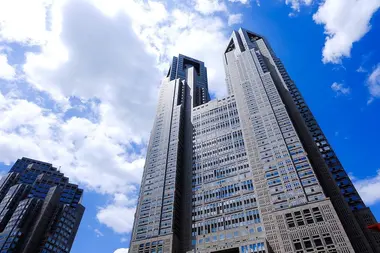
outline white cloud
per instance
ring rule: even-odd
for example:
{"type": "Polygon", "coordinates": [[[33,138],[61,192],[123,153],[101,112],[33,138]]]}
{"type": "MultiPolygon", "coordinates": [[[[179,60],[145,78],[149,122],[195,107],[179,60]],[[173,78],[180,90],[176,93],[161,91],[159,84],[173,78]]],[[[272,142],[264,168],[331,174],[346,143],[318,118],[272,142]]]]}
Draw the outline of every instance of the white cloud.
{"type": "Polygon", "coordinates": [[[380,64],[378,64],[373,70],[371,74],[369,76],[367,82],[368,89],[371,96],[368,102],[369,103],[374,102],[372,101],[376,98],[380,98],[380,64]]]}
{"type": "Polygon", "coordinates": [[[100,223],[104,224],[111,229],[117,233],[127,233],[131,232],[133,225],[135,209],[136,200],[130,199],[125,195],[121,194],[115,194],[113,200],[111,204],[104,207],[100,208],[97,214],[97,218],[100,223]]]}
{"type": "Polygon", "coordinates": [[[0,93],[0,116],[1,120],[0,129],[0,161],[8,164],[23,156],[39,159],[50,162],[57,166],[62,166],[62,171],[73,180],[88,188],[103,193],[123,192],[131,189],[131,185],[140,183],[144,159],[139,154],[135,154],[128,148],[132,140],[123,134],[124,129],[109,119],[110,113],[101,105],[99,109],[99,123],[94,123],[87,119],[73,117],[64,121],[62,115],[55,115],[48,109],[42,108],[35,104],[22,99],[5,96],[0,93]]]}
{"type": "Polygon", "coordinates": [[[251,1],[249,0],[229,0],[229,2],[240,2],[242,4],[247,4],[251,1]]]}
{"type": "Polygon", "coordinates": [[[364,201],[367,205],[373,205],[379,202],[380,200],[380,195],[378,194],[380,190],[380,170],[378,170],[376,176],[369,178],[362,179],[352,178],[354,184],[357,190],[364,201]]]}
{"type": "Polygon", "coordinates": [[[102,237],[105,235],[98,229],[94,229],[94,231],[96,235],[97,238],[102,237]]]}
{"type": "Polygon", "coordinates": [[[195,10],[196,10],[205,15],[210,14],[217,12],[226,12],[227,10],[227,8],[223,1],[217,0],[196,0],[195,5],[195,10]]]}
{"type": "MultiPolygon", "coordinates": [[[[113,199],[114,205],[119,206],[134,206],[136,204],[136,200],[135,199],[131,199],[129,198],[124,194],[119,193],[115,193],[113,199]]],[[[132,188],[131,190],[133,190],[132,188]]]]}
{"type": "MultiPolygon", "coordinates": [[[[218,16],[208,15],[201,15],[192,9],[178,5],[174,9],[164,11],[167,15],[161,15],[163,19],[156,19],[159,21],[150,23],[143,20],[149,19],[149,15],[141,13],[151,13],[152,11],[150,6],[139,1],[135,2],[131,1],[116,1],[121,5],[113,9],[123,10],[131,19],[132,26],[139,38],[143,40],[148,49],[156,55],[157,65],[161,70],[167,70],[172,57],[181,53],[200,60],[204,61],[208,69],[209,87],[211,92],[215,93],[218,97],[226,95],[222,56],[224,48],[231,33],[226,31],[227,22],[218,16]]],[[[109,3],[108,1],[103,2],[100,0],[95,4],[100,10],[112,13],[118,13],[115,11],[105,11],[111,8],[113,2],[109,3]]],[[[211,1],[207,6],[214,6],[211,1]]],[[[223,2],[214,1],[218,4],[223,2]]]]}
{"type": "MultiPolygon", "coordinates": [[[[206,65],[209,82],[209,89],[219,97],[226,94],[226,89],[223,68],[224,70],[222,58],[223,51],[228,39],[229,33],[228,35],[224,33],[226,25],[219,17],[208,16],[202,17],[196,14],[192,14],[188,13],[186,17],[188,20],[187,26],[182,28],[170,26],[164,26],[157,29],[148,30],[154,34],[150,40],[159,42],[162,47],[159,55],[168,59],[180,53],[204,61],[206,65]]],[[[172,24],[176,26],[178,16],[175,14],[172,24]]],[[[183,24],[183,17],[178,19],[178,20],[182,21],[178,24],[183,24]]],[[[173,13],[179,12],[179,10],[174,10],[173,13]]],[[[168,63],[164,62],[166,66],[168,63]]]]}
{"type": "Polygon", "coordinates": [[[32,1],[26,0],[13,0],[11,1],[0,1],[0,41],[2,40],[10,42],[19,42],[28,44],[39,45],[45,41],[49,33],[46,25],[49,23],[48,15],[53,0],[36,0],[32,1]]]}
{"type": "Polygon", "coordinates": [[[318,24],[324,25],[325,33],[327,35],[325,44],[323,50],[323,63],[340,63],[343,57],[350,57],[350,54],[353,44],[358,41],[370,30],[370,26],[369,22],[374,13],[377,11],[380,6],[380,0],[325,0],[319,7],[318,11],[313,16],[314,21],[318,24]]]}
{"type": "MultiPolygon", "coordinates": [[[[44,1],[33,1],[33,7],[28,8],[32,13],[19,12],[15,5],[0,2],[0,40],[11,41],[17,43],[38,45],[40,49],[26,54],[26,60],[21,69],[32,90],[46,93],[59,105],[58,112],[22,98],[18,93],[0,93],[0,161],[9,164],[23,156],[31,157],[52,163],[57,166],[72,180],[85,188],[113,196],[113,203],[98,210],[97,219],[119,233],[125,233],[131,230],[134,213],[135,200],[127,198],[125,194],[135,189],[140,182],[144,163],[143,150],[134,150],[134,144],[144,147],[148,139],[156,106],[158,86],[163,75],[162,70],[167,69],[171,57],[181,53],[204,61],[208,69],[210,90],[219,97],[226,94],[222,60],[223,50],[230,34],[226,32],[227,20],[211,15],[203,15],[193,10],[178,6],[170,11],[161,2],[147,1],[120,0],[44,1]],[[95,99],[100,102],[92,105],[91,112],[96,120],[79,117],[69,117],[65,114],[71,106],[69,100],[72,95],[84,101],[91,101],[95,99]],[[10,14],[1,15],[6,12],[12,13],[19,18],[13,18],[10,14]]],[[[222,1],[210,1],[216,3],[209,11],[222,11],[228,13],[222,1]]],[[[19,0],[17,4],[28,7],[30,1],[23,2],[19,0]]],[[[202,13],[208,12],[206,7],[202,13]]]]}
{"type": "Polygon", "coordinates": [[[115,249],[114,253],[128,253],[129,252],[129,248],[120,248],[116,250],[115,249]]]}
{"type": "Polygon", "coordinates": [[[118,206],[110,205],[100,210],[97,214],[97,219],[108,227],[110,228],[117,233],[127,233],[131,232],[133,225],[135,210],[135,208],[120,207],[118,206]]]}
{"type": "Polygon", "coordinates": [[[223,49],[229,35],[224,33],[226,24],[218,17],[200,15],[185,9],[174,9],[169,13],[162,4],[149,1],[146,3],[130,1],[116,1],[106,2],[94,0],[93,4],[97,9],[92,8],[89,4],[82,2],[69,2],[62,6],[61,14],[55,14],[58,18],[52,18],[53,30],[50,39],[42,48],[41,53],[31,53],[27,54],[26,62],[23,68],[27,76],[27,80],[40,90],[48,91],[56,100],[73,95],[83,98],[98,97],[102,102],[107,104],[116,115],[115,118],[132,119],[123,121],[125,129],[137,138],[139,136],[148,137],[155,106],[158,86],[163,75],[155,66],[162,70],[167,68],[171,57],[181,53],[205,61],[208,70],[210,90],[220,97],[226,93],[223,71],[222,58],[223,49]],[[156,61],[147,51],[156,55],[156,61]],[[133,94],[127,100],[125,94],[133,94]],[[140,59],[136,61],[130,59],[140,59]]]}
{"type": "Polygon", "coordinates": [[[141,141],[148,138],[152,120],[160,77],[159,70],[155,68],[155,60],[153,55],[148,54],[143,45],[132,29],[128,16],[121,14],[111,18],[103,15],[101,11],[82,1],[70,2],[62,6],[62,18],[60,32],[54,32],[55,36],[44,45],[40,53],[27,53],[26,62],[23,68],[29,82],[39,89],[49,92],[57,99],[74,95],[86,99],[97,97],[102,101],[102,108],[109,113],[105,116],[113,124],[122,127],[124,134],[123,138],[132,138],[136,141],[141,141]]]}
{"type": "Polygon", "coordinates": [[[359,73],[364,73],[369,72],[364,68],[362,67],[364,66],[361,66],[355,71],[359,73]]]}
{"type": "Polygon", "coordinates": [[[129,239],[125,237],[123,237],[120,239],[120,243],[121,241],[123,243],[128,241],[129,239]]]}
{"type": "Polygon", "coordinates": [[[1,54],[0,52],[0,79],[10,80],[14,79],[16,75],[16,71],[14,67],[13,66],[9,64],[8,59],[6,54],[1,54]]]}
{"type": "Polygon", "coordinates": [[[337,95],[348,95],[352,92],[351,91],[350,87],[345,87],[344,84],[339,83],[335,82],[331,85],[331,89],[335,92],[336,92],[337,95]]]}
{"type": "Polygon", "coordinates": [[[238,24],[243,22],[243,15],[241,14],[230,14],[228,18],[228,25],[231,26],[235,24],[238,24]]]}
{"type": "MultiPolygon", "coordinates": [[[[313,3],[313,0],[285,0],[285,3],[288,5],[290,5],[293,11],[298,12],[300,11],[300,7],[303,5],[309,6],[310,5],[313,3]]],[[[290,16],[294,16],[294,13],[291,13],[290,16]]]]}

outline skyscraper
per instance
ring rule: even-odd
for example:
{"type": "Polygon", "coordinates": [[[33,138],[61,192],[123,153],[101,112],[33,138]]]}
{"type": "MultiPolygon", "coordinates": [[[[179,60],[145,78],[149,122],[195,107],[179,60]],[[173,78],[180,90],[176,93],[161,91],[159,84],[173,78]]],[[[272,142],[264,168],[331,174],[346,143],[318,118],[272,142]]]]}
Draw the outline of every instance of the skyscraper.
{"type": "Polygon", "coordinates": [[[160,90],[158,107],[154,124],[150,139],[140,192],[139,201],[136,212],[132,240],[131,252],[139,252],[141,241],[144,248],[152,246],[158,252],[178,252],[182,248],[180,244],[184,227],[191,228],[191,171],[192,149],[192,132],[191,117],[193,108],[209,101],[207,78],[207,72],[203,62],[179,54],[179,58],[174,57],[167,76],[163,81],[160,90]]]}
{"type": "MultiPolygon", "coordinates": [[[[253,74],[256,83],[261,81],[268,96],[271,94],[271,87],[280,95],[275,98],[280,99],[290,118],[299,138],[317,179],[326,197],[330,199],[350,240],[352,245],[356,252],[380,252],[380,235],[367,230],[367,225],[377,222],[372,213],[364,204],[322,132],[311,112],[294,83],[290,78],[281,62],[276,56],[266,40],[261,36],[241,28],[238,32],[233,32],[225,54],[225,62],[228,90],[230,94],[238,93],[242,89],[236,87],[248,78],[240,75],[252,74],[255,70],[259,73],[253,74]],[[273,82],[274,86],[270,87],[269,83],[273,82]],[[252,67],[253,61],[255,65],[252,67]]],[[[275,112],[277,107],[270,99],[270,104],[275,112]]],[[[292,150],[287,145],[294,164],[297,165],[293,158],[292,150]]],[[[276,121],[280,124],[280,116],[276,116],[276,121]]],[[[248,77],[250,84],[253,78],[248,77]]],[[[243,92],[243,96],[247,96],[247,92],[243,92]]]]}
{"type": "Polygon", "coordinates": [[[2,178],[0,184],[0,252],[21,252],[25,253],[34,252],[39,252],[43,253],[52,252],[70,252],[74,240],[82,217],[84,212],[84,207],[80,204],[83,190],[78,188],[78,186],[69,182],[69,179],[56,169],[51,164],[27,158],[23,158],[17,160],[7,175],[2,178]]]}
{"type": "Polygon", "coordinates": [[[182,55],[175,57],[160,90],[159,103],[148,150],[136,213],[130,248],[131,252],[336,252],[378,252],[379,238],[365,228],[367,223],[375,222],[375,218],[362,201],[327,142],[315,120],[283,66],[263,37],[247,30],[242,29],[233,32],[224,54],[224,62],[228,94],[226,98],[211,100],[208,94],[206,69],[202,62],[182,55]]]}

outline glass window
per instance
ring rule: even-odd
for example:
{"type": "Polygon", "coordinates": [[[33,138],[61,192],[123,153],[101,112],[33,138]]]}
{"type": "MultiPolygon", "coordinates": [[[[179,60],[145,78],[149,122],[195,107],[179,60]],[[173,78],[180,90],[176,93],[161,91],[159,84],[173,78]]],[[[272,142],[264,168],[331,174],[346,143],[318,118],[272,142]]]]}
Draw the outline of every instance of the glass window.
{"type": "Polygon", "coordinates": [[[301,243],[298,242],[294,244],[295,249],[298,250],[302,249],[302,247],[301,243]]]}
{"type": "Polygon", "coordinates": [[[328,237],[324,238],[326,245],[334,244],[333,243],[333,242],[331,238],[332,237],[328,237]]]}
{"type": "Polygon", "coordinates": [[[317,247],[320,246],[322,246],[322,243],[321,239],[317,238],[319,239],[314,239],[314,242],[317,247]]]}

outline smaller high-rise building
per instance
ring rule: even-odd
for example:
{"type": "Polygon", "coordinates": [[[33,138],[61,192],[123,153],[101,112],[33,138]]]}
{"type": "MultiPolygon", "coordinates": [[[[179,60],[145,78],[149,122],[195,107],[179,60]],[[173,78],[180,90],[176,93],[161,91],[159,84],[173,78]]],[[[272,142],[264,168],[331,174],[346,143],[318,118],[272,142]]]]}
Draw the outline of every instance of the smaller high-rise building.
{"type": "Polygon", "coordinates": [[[70,252],[76,234],[85,209],[81,202],[83,191],[77,185],[70,183],[67,177],[51,164],[27,158],[23,158],[17,160],[8,173],[0,181],[0,252],[20,252],[24,253],[35,252],[57,252],[66,253],[70,252]]]}

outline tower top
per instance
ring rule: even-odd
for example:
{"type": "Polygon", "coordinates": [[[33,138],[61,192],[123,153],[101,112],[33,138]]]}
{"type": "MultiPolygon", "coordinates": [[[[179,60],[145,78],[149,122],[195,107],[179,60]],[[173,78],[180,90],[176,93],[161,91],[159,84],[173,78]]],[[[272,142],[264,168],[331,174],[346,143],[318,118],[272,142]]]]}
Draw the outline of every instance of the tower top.
{"type": "Polygon", "coordinates": [[[236,49],[240,52],[241,52],[245,51],[248,45],[249,44],[260,39],[264,39],[264,37],[256,33],[243,28],[239,28],[239,30],[234,30],[231,35],[228,41],[229,41],[226,48],[225,53],[227,53],[231,51],[236,49]]]}

